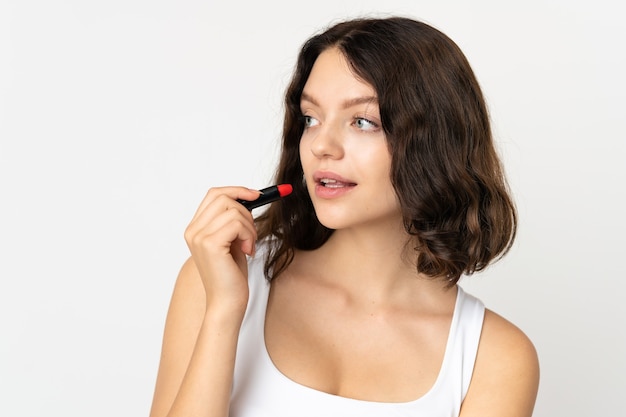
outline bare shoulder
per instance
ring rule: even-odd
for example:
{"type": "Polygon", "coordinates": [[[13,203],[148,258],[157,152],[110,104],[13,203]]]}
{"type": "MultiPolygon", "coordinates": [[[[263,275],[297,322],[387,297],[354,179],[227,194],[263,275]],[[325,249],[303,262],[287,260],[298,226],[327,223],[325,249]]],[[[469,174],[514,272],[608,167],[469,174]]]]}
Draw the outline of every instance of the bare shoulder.
{"type": "Polygon", "coordinates": [[[182,302],[189,308],[203,312],[205,307],[205,296],[203,284],[196,266],[192,258],[190,256],[182,266],[177,278],[172,299],[172,305],[170,305],[170,309],[173,307],[178,307],[177,303],[182,302]]]}
{"type": "Polygon", "coordinates": [[[179,388],[193,351],[199,330],[202,323],[205,306],[205,294],[202,282],[194,262],[189,258],[183,265],[178,275],[171,299],[165,325],[160,362],[150,416],[158,416],[165,415],[169,409],[179,388]]]}
{"type": "Polygon", "coordinates": [[[496,417],[528,417],[532,415],[539,383],[539,363],[536,350],[530,339],[517,327],[510,322],[490,310],[486,310],[484,322],[472,380],[460,414],[461,417],[496,417]]]}
{"type": "Polygon", "coordinates": [[[201,324],[205,307],[205,293],[201,278],[195,265],[192,259],[188,258],[181,268],[176,281],[170,303],[165,328],[165,337],[169,336],[168,332],[173,331],[177,332],[182,331],[187,331],[196,332],[201,324]]]}

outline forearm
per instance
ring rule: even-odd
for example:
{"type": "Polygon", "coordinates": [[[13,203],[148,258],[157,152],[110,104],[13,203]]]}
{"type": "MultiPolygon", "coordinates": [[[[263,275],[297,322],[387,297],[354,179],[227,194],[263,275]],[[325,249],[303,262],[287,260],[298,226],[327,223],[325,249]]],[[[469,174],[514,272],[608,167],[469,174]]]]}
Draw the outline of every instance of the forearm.
{"type": "Polygon", "coordinates": [[[168,417],[176,417],[180,416],[191,417],[197,416],[208,417],[228,417],[229,403],[232,385],[239,326],[232,326],[232,320],[222,320],[218,314],[207,313],[201,326],[191,358],[177,395],[168,414],[168,417]]]}
{"type": "Polygon", "coordinates": [[[253,216],[236,199],[254,200],[260,193],[241,187],[226,187],[209,191],[185,232],[185,237],[192,256],[185,262],[177,280],[166,322],[161,358],[151,413],[151,417],[224,417],[228,416],[239,330],[248,304],[247,256],[253,254],[256,235],[253,216]]]}

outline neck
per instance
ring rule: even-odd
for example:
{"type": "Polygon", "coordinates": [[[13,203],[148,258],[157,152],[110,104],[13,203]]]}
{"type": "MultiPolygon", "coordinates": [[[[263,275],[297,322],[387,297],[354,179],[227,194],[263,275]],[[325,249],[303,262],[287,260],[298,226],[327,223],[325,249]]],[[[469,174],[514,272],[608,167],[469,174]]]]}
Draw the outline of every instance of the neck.
{"type": "Polygon", "coordinates": [[[307,264],[310,271],[316,271],[317,278],[339,288],[355,297],[382,300],[406,295],[415,296],[415,292],[426,293],[432,290],[441,291],[445,286],[441,281],[422,276],[417,273],[415,262],[417,256],[412,239],[400,224],[395,227],[389,227],[379,233],[363,229],[353,229],[337,230],[322,247],[307,254],[302,254],[311,260],[307,264]]]}

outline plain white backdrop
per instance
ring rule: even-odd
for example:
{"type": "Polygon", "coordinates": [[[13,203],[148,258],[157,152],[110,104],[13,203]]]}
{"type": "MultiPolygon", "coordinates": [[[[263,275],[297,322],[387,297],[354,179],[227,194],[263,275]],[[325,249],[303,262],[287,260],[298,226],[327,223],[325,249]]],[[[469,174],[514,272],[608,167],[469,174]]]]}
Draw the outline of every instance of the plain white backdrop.
{"type": "Polygon", "coordinates": [[[614,1],[522,1],[320,0],[308,3],[292,1],[108,0],[1,0],[0,5],[0,416],[147,416],[158,364],[163,325],[175,276],[188,253],[181,234],[209,186],[237,184],[260,188],[269,184],[278,149],[282,112],[282,95],[300,45],[310,35],[339,19],[364,15],[399,14],[421,19],[444,31],[462,47],[482,84],[492,113],[495,134],[519,208],[520,224],[518,239],[510,255],[484,273],[464,280],[463,285],[497,312],[516,323],[534,340],[541,359],[542,378],[535,416],[593,417],[622,415],[626,375],[624,239],[626,230],[624,218],[626,62],[623,46],[626,33],[614,1]]]}

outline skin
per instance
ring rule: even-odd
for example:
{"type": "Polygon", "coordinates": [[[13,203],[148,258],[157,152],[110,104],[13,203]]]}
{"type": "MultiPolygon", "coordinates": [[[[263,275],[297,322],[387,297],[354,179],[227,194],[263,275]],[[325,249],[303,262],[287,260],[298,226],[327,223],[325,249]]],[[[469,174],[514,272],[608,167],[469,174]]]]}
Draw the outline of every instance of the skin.
{"type": "MultiPolygon", "coordinates": [[[[407,402],[423,396],[434,384],[442,362],[456,297],[456,288],[447,288],[444,281],[419,276],[405,251],[408,236],[403,229],[399,206],[389,179],[390,157],[380,124],[374,89],[353,75],[340,52],[332,48],[319,55],[304,89],[302,111],[307,120],[299,151],[307,184],[319,221],[336,230],[328,241],[317,250],[296,253],[293,264],[272,282],[265,324],[266,347],[276,367],[290,379],[314,389],[346,397],[381,402],[407,402]],[[333,198],[316,192],[320,172],[350,180],[350,189],[333,198]]],[[[235,199],[255,199],[257,192],[241,187],[211,188],[184,234],[192,254],[179,273],[168,314],[151,417],[174,416],[227,416],[237,339],[248,298],[246,256],[254,253],[256,234],[252,217],[235,199]]],[[[472,382],[461,410],[461,417],[531,417],[537,392],[539,373],[538,361],[533,345],[519,329],[501,317],[487,309],[472,382]]]]}

